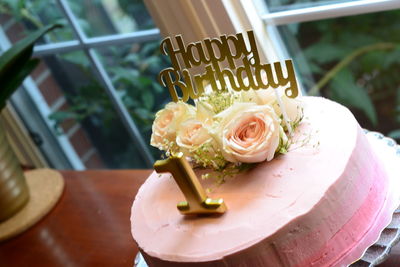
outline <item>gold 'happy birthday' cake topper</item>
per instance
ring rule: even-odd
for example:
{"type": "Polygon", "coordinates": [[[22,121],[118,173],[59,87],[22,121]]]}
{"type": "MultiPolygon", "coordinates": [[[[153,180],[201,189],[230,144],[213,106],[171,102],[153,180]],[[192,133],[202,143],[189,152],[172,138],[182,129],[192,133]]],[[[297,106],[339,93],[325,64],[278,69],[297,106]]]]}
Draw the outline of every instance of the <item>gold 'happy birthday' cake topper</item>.
{"type": "MultiPolygon", "coordinates": [[[[272,64],[261,64],[253,31],[247,31],[248,40],[246,44],[242,32],[235,35],[223,35],[218,38],[208,38],[198,42],[185,44],[181,35],[174,36],[178,47],[175,48],[170,37],[164,39],[161,43],[160,48],[162,53],[170,57],[173,66],[160,71],[159,82],[168,89],[174,102],[182,101],[187,102],[189,98],[197,99],[204,93],[206,85],[210,84],[213,91],[226,91],[231,87],[234,91],[247,90],[254,90],[283,87],[285,95],[294,99],[298,94],[298,87],[291,59],[285,61],[287,75],[284,75],[280,61],[272,64]],[[188,68],[205,65],[205,70],[204,74],[190,75],[188,68]],[[221,69],[220,63],[227,61],[229,68],[221,69]],[[240,59],[243,64],[239,66],[235,66],[240,59]]],[[[187,200],[177,204],[177,208],[183,214],[221,214],[227,210],[222,198],[212,199],[207,196],[196,175],[181,152],[164,160],[158,160],[153,166],[158,173],[170,172],[187,200]]],[[[287,128],[291,133],[291,127],[284,109],[279,97],[277,98],[287,128]]]]}
{"type": "Polygon", "coordinates": [[[285,61],[287,76],[285,76],[282,70],[281,62],[272,63],[275,70],[275,76],[272,68],[272,64],[261,64],[257,48],[253,31],[247,31],[249,45],[246,45],[242,32],[235,35],[222,35],[219,39],[215,38],[208,38],[198,42],[185,44],[181,35],[174,36],[178,47],[174,48],[172,41],[170,37],[165,38],[161,43],[160,48],[162,53],[169,56],[173,67],[166,68],[159,73],[159,81],[163,86],[168,88],[173,101],[176,102],[180,99],[185,102],[189,100],[189,98],[196,99],[204,92],[205,85],[210,84],[214,91],[220,91],[228,88],[224,76],[228,78],[230,87],[236,91],[253,89],[253,90],[283,87],[286,87],[285,93],[288,97],[295,98],[298,94],[298,87],[291,59],[285,61]],[[205,73],[191,76],[188,70],[194,66],[199,66],[205,64],[205,73]],[[221,70],[220,63],[227,60],[229,67],[221,70]],[[237,67],[235,61],[241,59],[244,65],[237,67]],[[182,67],[177,57],[180,56],[183,63],[182,67]],[[248,77],[248,82],[245,83],[244,77],[248,77]],[[180,88],[181,97],[177,94],[180,88]],[[230,50],[234,47],[234,53],[230,50]]]}

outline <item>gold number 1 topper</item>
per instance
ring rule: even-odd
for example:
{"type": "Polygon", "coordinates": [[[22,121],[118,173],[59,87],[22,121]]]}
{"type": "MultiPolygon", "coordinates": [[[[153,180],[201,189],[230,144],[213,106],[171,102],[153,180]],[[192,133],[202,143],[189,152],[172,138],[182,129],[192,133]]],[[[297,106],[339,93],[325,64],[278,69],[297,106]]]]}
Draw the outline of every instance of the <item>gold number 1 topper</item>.
{"type": "Polygon", "coordinates": [[[207,196],[196,175],[190,165],[181,152],[164,160],[159,160],[155,162],[154,167],[157,173],[163,173],[167,172],[171,173],[174,179],[185,196],[186,200],[178,203],[177,207],[181,214],[187,215],[194,214],[223,214],[227,209],[223,199],[222,198],[216,199],[212,199],[207,196]]]}

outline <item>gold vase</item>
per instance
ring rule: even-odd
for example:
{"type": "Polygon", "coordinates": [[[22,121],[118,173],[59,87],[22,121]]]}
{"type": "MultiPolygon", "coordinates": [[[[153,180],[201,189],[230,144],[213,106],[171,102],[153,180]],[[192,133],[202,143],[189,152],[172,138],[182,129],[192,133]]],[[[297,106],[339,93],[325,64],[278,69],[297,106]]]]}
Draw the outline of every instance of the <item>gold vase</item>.
{"type": "Polygon", "coordinates": [[[6,133],[1,121],[0,122],[0,222],[6,220],[12,216],[25,206],[29,199],[29,192],[22,168],[9,143],[7,138],[6,133]]]}

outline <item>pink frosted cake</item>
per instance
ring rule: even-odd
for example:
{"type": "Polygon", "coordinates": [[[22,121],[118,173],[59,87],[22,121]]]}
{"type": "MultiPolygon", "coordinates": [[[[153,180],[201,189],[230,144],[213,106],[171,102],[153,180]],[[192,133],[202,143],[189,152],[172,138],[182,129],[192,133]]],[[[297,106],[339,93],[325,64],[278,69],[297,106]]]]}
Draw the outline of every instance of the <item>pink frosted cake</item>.
{"type": "Polygon", "coordinates": [[[183,196],[173,179],[168,174],[160,175],[153,173],[140,189],[133,204],[131,219],[133,236],[149,266],[346,266],[359,258],[365,250],[369,246],[377,239],[382,229],[389,223],[397,197],[391,190],[390,179],[385,163],[381,160],[351,113],[345,107],[323,98],[303,97],[304,105],[304,119],[294,136],[295,144],[291,146],[287,154],[277,156],[271,161],[258,164],[255,168],[234,177],[212,191],[211,195],[224,198],[229,210],[221,216],[195,217],[183,217],[176,209],[176,203],[182,200],[183,196]]]}

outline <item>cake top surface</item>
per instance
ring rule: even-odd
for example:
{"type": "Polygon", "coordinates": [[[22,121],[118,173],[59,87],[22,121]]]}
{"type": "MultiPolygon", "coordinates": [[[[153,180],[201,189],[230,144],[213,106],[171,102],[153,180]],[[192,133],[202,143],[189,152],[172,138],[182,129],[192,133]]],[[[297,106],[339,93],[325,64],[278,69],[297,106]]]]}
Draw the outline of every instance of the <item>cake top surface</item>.
{"type": "MultiPolygon", "coordinates": [[[[182,259],[189,256],[191,261],[197,259],[206,260],[218,259],[229,253],[240,250],[276,233],[279,228],[289,223],[293,223],[312,208],[325,197],[325,193],[335,184],[339,189],[346,190],[346,184],[339,184],[338,180],[343,172],[357,142],[357,136],[361,130],[352,114],[344,107],[327,99],[312,97],[301,97],[304,104],[304,120],[293,135],[293,144],[287,154],[278,156],[271,161],[258,164],[255,168],[235,176],[213,190],[211,194],[224,198],[229,210],[221,216],[203,217],[185,217],[178,213],[175,204],[185,198],[169,174],[160,175],[153,173],[139,190],[132,208],[132,232],[135,240],[146,253],[169,260],[182,259]],[[168,242],[158,242],[158,240],[168,240],[168,242]]],[[[206,183],[205,187],[213,186],[206,183]]]]}

